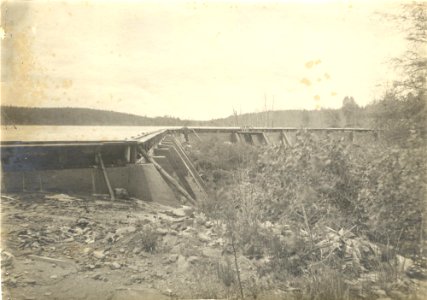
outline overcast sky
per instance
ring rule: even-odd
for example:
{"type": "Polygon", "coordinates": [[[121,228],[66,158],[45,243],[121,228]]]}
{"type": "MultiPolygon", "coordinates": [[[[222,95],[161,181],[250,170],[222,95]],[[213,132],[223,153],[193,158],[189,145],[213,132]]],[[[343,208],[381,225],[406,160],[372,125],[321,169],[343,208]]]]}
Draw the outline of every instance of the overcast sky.
{"type": "Polygon", "coordinates": [[[63,1],[59,2],[29,1],[10,1],[2,6],[2,25],[5,33],[2,50],[2,105],[91,107],[150,116],[170,115],[182,118],[207,119],[229,116],[235,110],[242,113],[273,109],[296,109],[339,108],[345,96],[353,96],[360,105],[365,105],[382,94],[386,84],[396,76],[388,63],[389,59],[401,54],[405,46],[402,34],[398,32],[394,24],[378,13],[396,12],[397,2],[383,1],[305,1],[245,2],[241,1],[159,2],[135,1],[129,2],[63,1]]]}

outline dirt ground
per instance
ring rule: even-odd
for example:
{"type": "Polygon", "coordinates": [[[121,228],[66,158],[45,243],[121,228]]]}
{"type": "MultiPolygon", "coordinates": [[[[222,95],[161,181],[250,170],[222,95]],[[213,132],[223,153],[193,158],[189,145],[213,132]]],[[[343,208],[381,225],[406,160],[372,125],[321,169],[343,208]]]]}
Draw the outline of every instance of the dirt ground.
{"type": "MultiPolygon", "coordinates": [[[[23,193],[1,195],[1,225],[2,289],[3,299],[198,299],[234,297],[239,294],[232,282],[230,269],[234,269],[232,253],[224,240],[224,225],[207,219],[204,215],[187,206],[171,207],[135,199],[110,201],[103,196],[80,196],[46,193],[23,193]]],[[[257,276],[257,268],[263,261],[239,256],[238,261],[242,280],[249,288],[251,280],[257,276]]],[[[267,293],[252,292],[260,299],[295,299],[292,288],[288,289],[272,289],[267,293]]],[[[422,281],[418,295],[427,295],[427,285],[422,281]]],[[[399,295],[385,299],[400,299],[399,295]]]]}
{"type": "MultiPolygon", "coordinates": [[[[2,281],[3,299],[159,299],[204,297],[201,293],[209,293],[209,289],[215,288],[210,280],[212,267],[229,254],[223,252],[224,241],[220,237],[221,226],[208,221],[201,215],[197,215],[192,208],[183,206],[175,208],[138,200],[121,200],[113,202],[103,197],[78,197],[61,194],[31,193],[27,194],[2,195],[1,212],[2,281]]],[[[252,262],[242,257],[240,262],[243,274],[251,274],[256,269],[252,262]]]]}

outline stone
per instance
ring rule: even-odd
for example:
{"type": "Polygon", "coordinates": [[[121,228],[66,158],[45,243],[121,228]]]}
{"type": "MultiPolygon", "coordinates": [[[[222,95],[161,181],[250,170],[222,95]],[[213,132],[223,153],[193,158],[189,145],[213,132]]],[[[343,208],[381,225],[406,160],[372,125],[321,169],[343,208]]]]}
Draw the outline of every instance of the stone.
{"type": "Polygon", "coordinates": [[[93,251],[93,253],[92,253],[95,258],[101,259],[105,258],[105,255],[103,251],[101,250],[96,250],[98,251],[93,251]]]}
{"type": "Polygon", "coordinates": [[[25,283],[30,284],[35,284],[36,282],[36,280],[32,279],[28,279],[24,281],[25,283]]]}
{"type": "Polygon", "coordinates": [[[169,230],[165,228],[158,228],[157,227],[156,232],[161,235],[165,235],[168,234],[169,230]]]}
{"type": "Polygon", "coordinates": [[[115,188],[114,191],[114,193],[118,199],[123,199],[127,200],[129,199],[129,195],[128,191],[124,188],[115,188]]]}
{"type": "Polygon", "coordinates": [[[387,297],[387,295],[385,291],[381,289],[377,289],[372,292],[372,293],[378,297],[387,297]]]}
{"type": "Polygon", "coordinates": [[[56,275],[52,275],[51,274],[50,279],[56,279],[59,277],[56,275]]]}
{"type": "Polygon", "coordinates": [[[388,292],[388,296],[389,296],[394,299],[401,300],[401,299],[405,299],[408,297],[403,293],[402,292],[395,290],[393,290],[388,292]]]}
{"type": "Polygon", "coordinates": [[[92,248],[88,247],[87,247],[83,249],[83,254],[87,255],[88,254],[92,251],[92,248]]]}
{"type": "Polygon", "coordinates": [[[139,254],[142,250],[143,249],[139,247],[135,247],[133,250],[134,255],[135,254],[139,254]]]}
{"type": "Polygon", "coordinates": [[[199,261],[199,257],[195,256],[191,256],[187,258],[187,262],[191,264],[194,264],[199,261]]]}
{"type": "Polygon", "coordinates": [[[170,255],[164,258],[163,262],[166,264],[173,263],[177,261],[178,257],[178,255],[176,254],[170,254],[170,255]]]}
{"type": "Polygon", "coordinates": [[[396,255],[396,258],[399,270],[406,272],[414,266],[414,261],[411,259],[404,257],[400,255],[396,255]]]}
{"type": "Polygon", "coordinates": [[[76,224],[81,228],[84,228],[90,224],[90,221],[88,219],[84,218],[80,218],[77,222],[76,224]]]}
{"type": "Polygon", "coordinates": [[[209,228],[213,227],[214,223],[212,221],[208,221],[205,223],[205,227],[208,228],[209,228]]]}
{"type": "Polygon", "coordinates": [[[136,231],[136,227],[134,226],[129,226],[125,227],[119,228],[116,230],[116,234],[118,235],[122,235],[132,233],[136,231]]]}
{"type": "Polygon", "coordinates": [[[92,279],[99,280],[101,280],[101,274],[98,273],[93,276],[92,275],[92,279]]]}
{"type": "Polygon", "coordinates": [[[12,286],[16,286],[17,282],[18,281],[14,278],[10,278],[7,282],[8,284],[12,286]]]}
{"type": "Polygon", "coordinates": [[[194,216],[194,211],[195,211],[193,207],[187,206],[183,206],[183,211],[184,211],[186,216],[194,216]]]}
{"type": "Polygon", "coordinates": [[[12,266],[13,264],[14,256],[10,253],[6,251],[2,251],[1,254],[1,259],[2,267],[12,266]]]}
{"type": "Polygon", "coordinates": [[[182,208],[177,208],[171,211],[172,214],[177,217],[185,217],[186,215],[186,214],[185,210],[181,207],[182,208]]]}
{"type": "Polygon", "coordinates": [[[209,242],[211,240],[209,236],[205,233],[202,233],[202,232],[198,234],[198,237],[200,241],[205,242],[209,242]]]}
{"type": "Polygon", "coordinates": [[[117,262],[113,262],[110,266],[110,268],[114,270],[122,268],[121,267],[121,265],[117,262]]]}

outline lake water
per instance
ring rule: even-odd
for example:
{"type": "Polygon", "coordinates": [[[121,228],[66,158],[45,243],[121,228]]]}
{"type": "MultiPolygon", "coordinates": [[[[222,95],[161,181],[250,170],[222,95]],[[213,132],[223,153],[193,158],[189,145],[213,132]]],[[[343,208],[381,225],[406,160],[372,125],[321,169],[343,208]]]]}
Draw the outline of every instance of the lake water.
{"type": "Polygon", "coordinates": [[[63,141],[115,141],[128,140],[136,136],[143,135],[168,128],[180,128],[180,126],[175,127],[171,126],[88,126],[43,126],[21,125],[14,126],[1,126],[1,141],[21,141],[26,142],[30,141],[37,142],[43,141],[45,142],[50,141],[54,142],[63,141]]]}

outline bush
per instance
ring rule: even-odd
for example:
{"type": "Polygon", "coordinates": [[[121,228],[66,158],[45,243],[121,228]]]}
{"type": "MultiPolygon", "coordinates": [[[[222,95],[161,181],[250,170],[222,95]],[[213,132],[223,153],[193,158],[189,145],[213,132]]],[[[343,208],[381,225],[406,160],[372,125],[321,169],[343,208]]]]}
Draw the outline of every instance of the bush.
{"type": "Polygon", "coordinates": [[[146,252],[152,253],[155,252],[156,248],[157,248],[159,239],[159,235],[157,231],[152,226],[148,225],[145,225],[141,230],[138,237],[142,249],[146,252]]]}
{"type": "MultiPolygon", "coordinates": [[[[312,134],[302,131],[297,134],[297,140],[292,147],[271,146],[260,148],[250,147],[251,154],[237,164],[227,163],[225,167],[218,157],[212,159],[207,172],[214,173],[216,167],[226,168],[229,182],[222,180],[223,186],[203,206],[207,216],[222,219],[227,225],[227,237],[232,236],[239,251],[250,258],[268,257],[271,261],[258,270],[265,274],[273,274],[278,282],[282,282],[291,276],[309,278],[314,290],[305,290],[304,295],[312,295],[315,299],[344,299],[349,297],[348,289],[342,278],[356,278],[363,272],[377,270],[381,262],[388,263],[397,253],[414,255],[421,252],[423,231],[422,225],[425,207],[426,177],[425,146],[409,147],[379,143],[360,146],[341,141],[315,138],[312,134]],[[322,280],[317,276],[318,272],[328,274],[329,278],[322,280]],[[313,266],[325,268],[313,274],[313,266]],[[316,289],[319,296],[313,296],[316,289]]],[[[217,144],[218,154],[224,146],[232,153],[236,153],[241,145],[227,145],[217,144]]],[[[211,187],[215,191],[214,181],[210,181],[211,187]]]]}

